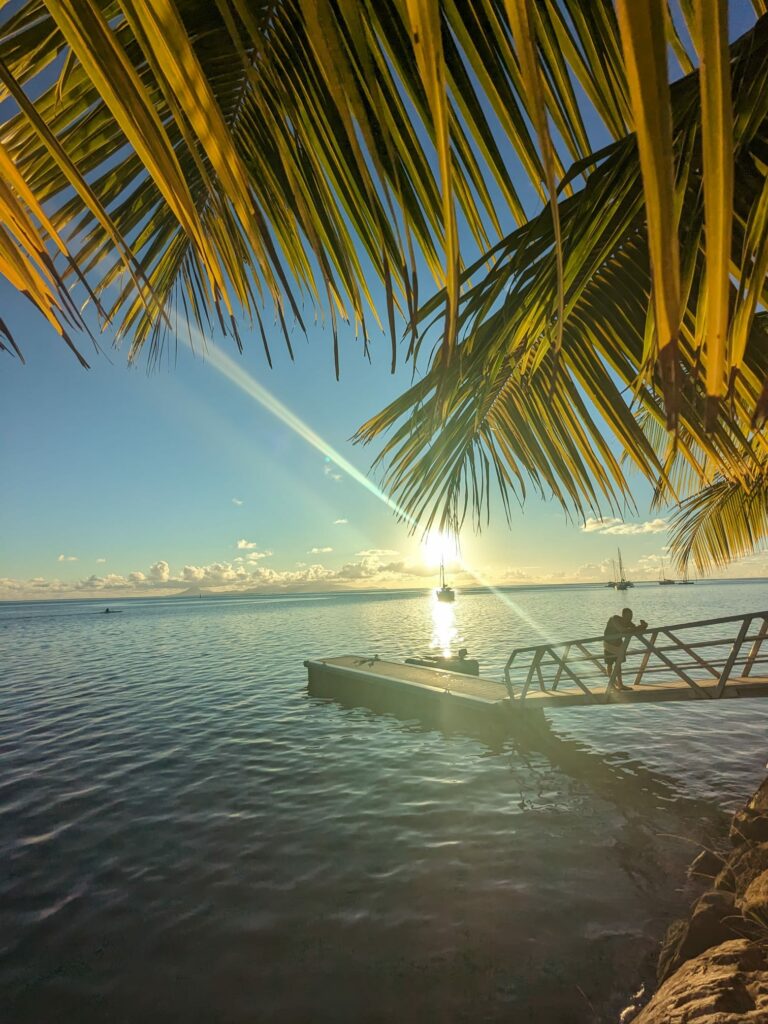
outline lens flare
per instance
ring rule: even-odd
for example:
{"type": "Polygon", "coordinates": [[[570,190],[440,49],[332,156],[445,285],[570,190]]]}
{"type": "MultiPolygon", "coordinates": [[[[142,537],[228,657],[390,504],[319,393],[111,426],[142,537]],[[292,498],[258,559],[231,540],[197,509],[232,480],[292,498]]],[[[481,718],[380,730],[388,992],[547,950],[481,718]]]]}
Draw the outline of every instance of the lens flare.
{"type": "MultiPolygon", "coordinates": [[[[318,434],[231,358],[219,349],[208,345],[200,332],[196,331],[200,345],[211,365],[232,383],[292,430],[323,455],[326,461],[334,463],[337,467],[389,508],[412,529],[416,528],[417,522],[390,497],[355,467],[318,434]]],[[[479,585],[491,592],[515,614],[543,637],[548,639],[550,635],[514,601],[462,561],[459,554],[457,538],[438,531],[429,531],[422,543],[422,557],[436,560],[427,564],[439,565],[441,556],[445,562],[458,563],[463,571],[479,585]]],[[[448,654],[450,642],[457,636],[452,605],[439,605],[441,611],[433,613],[435,645],[448,654]],[[448,649],[445,643],[447,637],[448,649]]]]}

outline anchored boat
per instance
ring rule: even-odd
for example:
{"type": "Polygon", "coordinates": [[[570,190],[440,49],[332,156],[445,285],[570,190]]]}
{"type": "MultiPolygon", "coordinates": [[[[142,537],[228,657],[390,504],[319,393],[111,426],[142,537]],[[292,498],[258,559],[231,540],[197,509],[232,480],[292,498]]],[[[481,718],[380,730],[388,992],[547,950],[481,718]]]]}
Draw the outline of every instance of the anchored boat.
{"type": "Polygon", "coordinates": [[[437,600],[443,602],[454,602],[455,598],[455,594],[454,590],[446,585],[445,579],[444,562],[441,557],[440,568],[440,588],[436,590],[437,600]]]}
{"type": "Polygon", "coordinates": [[[661,566],[658,584],[664,586],[675,585],[676,581],[665,576],[664,562],[663,557],[661,561],[661,566]]]}
{"type": "Polygon", "coordinates": [[[479,676],[479,660],[467,658],[468,652],[466,648],[461,648],[456,656],[436,656],[428,655],[420,657],[405,658],[405,664],[436,669],[441,669],[466,675],[479,676]]]}
{"type": "Polygon", "coordinates": [[[631,581],[627,580],[624,569],[620,549],[617,549],[618,557],[619,576],[614,585],[616,590],[623,591],[634,586],[634,585],[631,581]]]}

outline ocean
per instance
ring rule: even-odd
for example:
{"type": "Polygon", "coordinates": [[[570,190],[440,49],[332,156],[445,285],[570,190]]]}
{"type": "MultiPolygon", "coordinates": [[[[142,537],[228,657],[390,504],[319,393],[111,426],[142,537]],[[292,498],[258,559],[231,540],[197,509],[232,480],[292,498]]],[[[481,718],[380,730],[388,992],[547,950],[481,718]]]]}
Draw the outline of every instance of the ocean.
{"type": "MultiPolygon", "coordinates": [[[[466,645],[485,676],[501,680],[506,657],[514,646],[595,634],[628,597],[600,587],[554,586],[459,594],[451,611],[438,613],[428,592],[109,600],[122,613],[104,616],[105,601],[0,603],[0,1018],[5,1024],[351,1022],[551,1021],[560,1024],[613,1021],[628,995],[651,974],[659,937],[693,897],[684,870],[700,843],[721,843],[732,811],[765,774],[768,700],[560,710],[548,716],[562,743],[549,757],[523,737],[488,740],[308,697],[303,659],[343,653],[397,657],[466,645]]],[[[628,598],[637,618],[672,623],[768,608],[766,582],[701,582],[683,589],[639,584],[628,598]]]]}

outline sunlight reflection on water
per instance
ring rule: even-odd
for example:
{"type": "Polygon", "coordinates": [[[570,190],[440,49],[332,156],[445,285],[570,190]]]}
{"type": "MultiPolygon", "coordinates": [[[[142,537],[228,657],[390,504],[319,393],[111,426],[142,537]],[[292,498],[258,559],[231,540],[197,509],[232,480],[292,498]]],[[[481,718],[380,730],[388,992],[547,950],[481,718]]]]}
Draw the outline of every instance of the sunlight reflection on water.
{"type": "Polygon", "coordinates": [[[433,633],[432,634],[431,649],[438,651],[441,655],[446,657],[450,656],[452,648],[455,648],[460,640],[456,623],[455,603],[440,602],[435,592],[431,594],[431,608],[433,633]]]}

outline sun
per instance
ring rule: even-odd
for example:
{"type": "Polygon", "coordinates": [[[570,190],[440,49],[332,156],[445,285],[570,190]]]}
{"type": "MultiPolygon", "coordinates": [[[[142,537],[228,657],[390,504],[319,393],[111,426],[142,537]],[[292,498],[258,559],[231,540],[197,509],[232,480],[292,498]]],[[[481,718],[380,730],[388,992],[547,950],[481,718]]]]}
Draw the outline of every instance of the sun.
{"type": "Polygon", "coordinates": [[[421,553],[424,563],[430,567],[438,567],[442,560],[446,565],[459,559],[458,540],[455,536],[441,531],[431,531],[422,537],[421,546],[421,553]]]}

